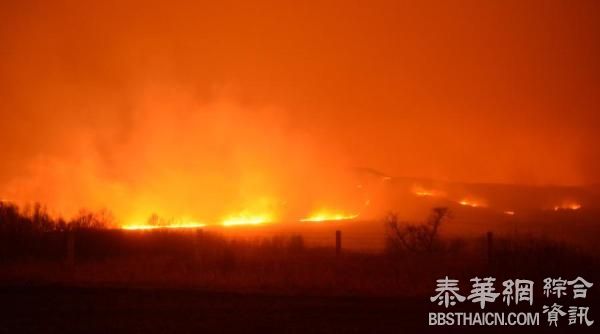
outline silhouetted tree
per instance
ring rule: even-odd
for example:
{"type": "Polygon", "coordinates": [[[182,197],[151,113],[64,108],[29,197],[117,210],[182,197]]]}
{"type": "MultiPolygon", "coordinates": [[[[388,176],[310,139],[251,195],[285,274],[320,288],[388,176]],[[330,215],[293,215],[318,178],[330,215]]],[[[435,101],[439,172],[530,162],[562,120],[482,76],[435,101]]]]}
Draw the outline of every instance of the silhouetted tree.
{"type": "Polygon", "coordinates": [[[77,216],[69,222],[68,227],[70,229],[98,229],[105,228],[113,226],[115,220],[113,215],[107,210],[102,210],[95,212],[85,210],[81,210],[77,216]]]}
{"type": "Polygon", "coordinates": [[[439,228],[443,221],[449,218],[449,212],[448,208],[442,207],[432,209],[432,213],[424,223],[416,225],[403,222],[400,221],[397,214],[391,213],[386,217],[387,237],[387,247],[389,252],[398,253],[430,253],[434,251],[439,228]]]}

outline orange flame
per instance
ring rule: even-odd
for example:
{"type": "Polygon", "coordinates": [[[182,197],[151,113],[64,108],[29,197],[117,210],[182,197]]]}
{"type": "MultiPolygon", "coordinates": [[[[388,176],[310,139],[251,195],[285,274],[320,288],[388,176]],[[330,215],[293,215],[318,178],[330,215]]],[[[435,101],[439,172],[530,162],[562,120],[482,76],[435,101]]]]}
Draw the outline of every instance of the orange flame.
{"type": "Polygon", "coordinates": [[[483,202],[472,199],[464,199],[458,202],[460,205],[467,206],[475,208],[479,207],[483,207],[487,206],[483,202]]]}
{"type": "Polygon", "coordinates": [[[225,226],[248,225],[257,225],[273,221],[273,218],[271,214],[267,213],[257,214],[253,214],[242,213],[233,215],[226,218],[222,221],[222,225],[225,226]]]}
{"type": "Polygon", "coordinates": [[[335,213],[326,210],[322,210],[315,213],[307,217],[299,220],[302,222],[317,222],[328,221],[349,220],[354,219],[358,217],[358,214],[335,213]]]}
{"type": "Polygon", "coordinates": [[[554,211],[565,210],[578,210],[582,208],[582,205],[576,202],[568,201],[566,201],[559,205],[554,206],[554,211]]]}
{"type": "Polygon", "coordinates": [[[412,189],[413,194],[420,197],[438,197],[445,196],[445,194],[443,191],[432,189],[426,189],[420,186],[414,186],[412,189]]]}
{"type": "Polygon", "coordinates": [[[127,230],[143,230],[166,229],[186,229],[201,228],[207,225],[202,223],[191,221],[187,222],[176,223],[163,225],[139,224],[129,224],[121,226],[122,229],[127,230]]]}

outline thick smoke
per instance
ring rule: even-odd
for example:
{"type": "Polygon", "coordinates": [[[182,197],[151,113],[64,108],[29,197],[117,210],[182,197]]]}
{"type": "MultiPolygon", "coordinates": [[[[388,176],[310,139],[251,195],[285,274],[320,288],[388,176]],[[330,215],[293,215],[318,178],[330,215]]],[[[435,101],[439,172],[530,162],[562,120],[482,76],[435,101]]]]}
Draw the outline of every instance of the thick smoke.
{"type": "Polygon", "coordinates": [[[507,1],[458,5],[442,1],[409,5],[383,1],[364,6],[343,1],[290,4],[239,1],[202,4],[196,2],[110,1],[87,3],[79,1],[7,1],[0,4],[0,153],[0,197],[22,203],[40,201],[59,214],[70,215],[82,208],[109,207],[123,220],[140,219],[150,213],[213,220],[233,212],[270,210],[282,218],[301,216],[320,207],[335,206],[355,212],[358,204],[353,167],[369,167],[397,176],[414,176],[458,181],[533,184],[587,184],[600,182],[598,143],[599,35],[598,2],[570,4],[546,1],[538,8],[534,2],[507,1]]]}

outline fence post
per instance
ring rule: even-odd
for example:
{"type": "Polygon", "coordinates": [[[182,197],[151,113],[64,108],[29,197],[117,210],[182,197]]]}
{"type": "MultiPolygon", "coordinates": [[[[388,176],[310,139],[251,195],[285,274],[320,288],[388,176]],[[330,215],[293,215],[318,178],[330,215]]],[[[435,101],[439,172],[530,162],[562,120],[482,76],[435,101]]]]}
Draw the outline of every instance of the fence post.
{"type": "Polygon", "coordinates": [[[487,257],[488,265],[491,265],[493,261],[493,232],[489,231],[486,235],[487,243],[487,257]]]}
{"type": "Polygon", "coordinates": [[[193,248],[194,246],[193,253],[195,263],[199,262],[200,258],[200,240],[202,236],[203,231],[199,228],[195,229],[195,230],[193,242],[193,248]]]}
{"type": "Polygon", "coordinates": [[[342,241],[341,231],[340,230],[336,230],[336,256],[340,256],[341,253],[342,241]]]}
{"type": "Polygon", "coordinates": [[[67,232],[67,246],[66,263],[68,267],[73,267],[75,260],[75,232],[71,230],[70,230],[68,231],[67,232]]]}

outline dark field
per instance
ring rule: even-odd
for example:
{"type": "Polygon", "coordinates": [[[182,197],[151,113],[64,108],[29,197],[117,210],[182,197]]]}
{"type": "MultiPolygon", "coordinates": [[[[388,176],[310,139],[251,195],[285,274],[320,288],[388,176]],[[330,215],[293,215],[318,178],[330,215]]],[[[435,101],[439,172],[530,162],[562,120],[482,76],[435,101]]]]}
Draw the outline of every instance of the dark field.
{"type": "Polygon", "coordinates": [[[283,235],[251,240],[231,238],[205,231],[179,231],[175,230],[129,231],[99,228],[85,220],[63,225],[53,223],[40,212],[25,216],[12,207],[4,207],[0,221],[0,333],[206,333],[240,332],[277,333],[368,333],[445,332],[452,330],[477,333],[506,331],[507,327],[428,327],[428,313],[445,311],[480,312],[476,304],[465,302],[446,310],[428,300],[435,294],[436,280],[447,276],[460,280],[460,293],[467,295],[471,287],[468,279],[475,277],[496,277],[495,289],[500,293],[504,279],[529,279],[535,282],[533,306],[506,307],[500,299],[486,306],[484,312],[539,312],[540,327],[510,327],[511,332],[557,332],[591,330],[587,327],[567,325],[567,317],[563,318],[558,328],[549,328],[542,307],[556,301],[566,306],[590,306],[590,320],[598,321],[600,269],[597,253],[587,248],[527,234],[492,234],[469,238],[428,237],[432,220],[403,230],[407,239],[396,239],[390,234],[390,242],[399,241],[378,252],[365,252],[344,248],[338,253],[334,247],[314,247],[298,235],[283,235]],[[594,284],[585,300],[548,300],[541,296],[543,279],[547,277],[574,279],[579,275],[594,284]]]}
{"type": "Polygon", "coordinates": [[[141,332],[171,333],[190,332],[198,333],[209,332],[286,332],[295,333],[318,332],[328,333],[345,332],[396,332],[409,326],[415,329],[424,323],[425,315],[424,302],[386,298],[312,297],[254,295],[209,293],[195,290],[166,290],[98,288],[37,287],[33,288],[1,288],[0,293],[3,307],[1,329],[6,332],[35,332],[39,333],[54,332],[58,333],[75,332],[86,333],[141,332]]]}
{"type": "MultiPolygon", "coordinates": [[[[215,293],[198,290],[104,288],[91,288],[47,286],[43,287],[0,287],[0,298],[2,307],[0,329],[4,333],[28,332],[33,333],[212,333],[235,332],[284,333],[396,333],[447,332],[451,330],[459,332],[499,332],[506,329],[498,327],[427,327],[427,312],[435,311],[435,307],[424,298],[333,297],[215,293]]],[[[535,333],[544,332],[560,333],[570,329],[575,332],[592,331],[596,324],[590,328],[561,326],[557,329],[549,328],[541,317],[541,326],[531,327],[511,327],[511,332],[535,333]]],[[[597,311],[598,302],[590,307],[597,311]]]]}

